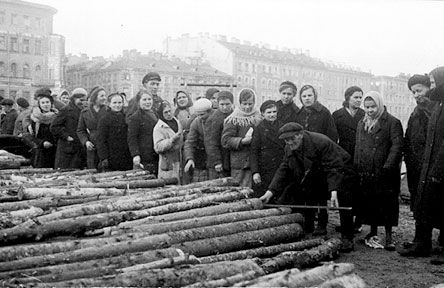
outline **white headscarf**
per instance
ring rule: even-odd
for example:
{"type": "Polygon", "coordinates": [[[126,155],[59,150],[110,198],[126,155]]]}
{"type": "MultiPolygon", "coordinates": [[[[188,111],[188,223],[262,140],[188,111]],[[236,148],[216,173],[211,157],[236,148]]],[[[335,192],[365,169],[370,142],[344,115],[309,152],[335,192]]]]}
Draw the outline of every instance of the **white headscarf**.
{"type": "Polygon", "coordinates": [[[364,126],[364,130],[370,133],[384,112],[385,110],[382,98],[379,92],[374,91],[370,91],[364,94],[364,101],[365,101],[369,98],[374,101],[377,107],[377,111],[376,114],[371,117],[366,113],[363,120],[364,126]]]}

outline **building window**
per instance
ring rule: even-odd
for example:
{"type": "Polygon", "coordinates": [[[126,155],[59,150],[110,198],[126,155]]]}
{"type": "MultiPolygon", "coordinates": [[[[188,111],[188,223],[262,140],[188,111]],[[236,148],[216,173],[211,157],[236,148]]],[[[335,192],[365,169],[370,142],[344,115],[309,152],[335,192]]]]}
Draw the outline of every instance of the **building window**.
{"type": "Polygon", "coordinates": [[[24,64],[23,69],[23,77],[26,78],[31,78],[30,75],[30,69],[28,64],[24,64]]]}
{"type": "Polygon", "coordinates": [[[6,36],[2,36],[4,35],[0,36],[0,50],[6,50],[7,47],[6,42],[6,36]]]}
{"type": "Polygon", "coordinates": [[[41,28],[41,18],[36,17],[35,20],[36,26],[37,28],[41,28]]]}
{"type": "Polygon", "coordinates": [[[10,72],[11,77],[17,77],[17,65],[16,63],[12,63],[10,68],[11,74],[10,72]]]}
{"type": "Polygon", "coordinates": [[[49,78],[50,80],[54,80],[54,69],[49,69],[49,78]]]}
{"type": "Polygon", "coordinates": [[[5,22],[5,12],[4,11],[0,11],[0,24],[4,24],[5,22]]]}
{"type": "Polygon", "coordinates": [[[31,25],[30,24],[30,20],[28,16],[24,15],[23,18],[23,20],[25,28],[29,29],[31,25]]]}
{"type": "Polygon", "coordinates": [[[40,55],[42,54],[42,41],[40,39],[36,39],[35,42],[35,54],[40,55]]]}
{"type": "Polygon", "coordinates": [[[23,53],[30,53],[30,40],[28,39],[23,39],[23,53]]]}
{"type": "Polygon", "coordinates": [[[11,14],[11,25],[17,25],[18,23],[17,14],[11,14]]]}
{"type": "Polygon", "coordinates": [[[16,37],[11,37],[10,40],[10,51],[14,52],[18,52],[18,38],[16,37]]]}
{"type": "Polygon", "coordinates": [[[50,44],[50,54],[51,56],[55,56],[55,46],[54,42],[51,41],[50,44]]]}
{"type": "Polygon", "coordinates": [[[0,76],[5,76],[6,72],[5,74],[6,71],[5,64],[4,62],[0,62],[0,76]]]}

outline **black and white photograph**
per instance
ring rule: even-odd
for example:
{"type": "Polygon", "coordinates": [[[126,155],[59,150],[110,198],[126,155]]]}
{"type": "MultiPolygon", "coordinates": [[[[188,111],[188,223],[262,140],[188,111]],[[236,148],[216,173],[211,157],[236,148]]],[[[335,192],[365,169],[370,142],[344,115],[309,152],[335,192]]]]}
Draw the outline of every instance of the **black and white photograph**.
{"type": "Polygon", "coordinates": [[[129,0],[0,0],[0,287],[194,287],[444,288],[444,39],[443,0],[129,0]]]}

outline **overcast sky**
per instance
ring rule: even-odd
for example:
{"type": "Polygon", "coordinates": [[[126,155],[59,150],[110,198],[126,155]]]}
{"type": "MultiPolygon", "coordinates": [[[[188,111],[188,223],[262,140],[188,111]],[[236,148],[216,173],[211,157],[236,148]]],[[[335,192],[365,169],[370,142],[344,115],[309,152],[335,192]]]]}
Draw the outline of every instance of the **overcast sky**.
{"type": "Polygon", "coordinates": [[[136,49],[145,53],[151,50],[162,51],[162,43],[166,36],[177,37],[184,33],[196,34],[200,32],[226,35],[228,39],[232,37],[257,43],[261,42],[283,47],[308,49],[313,57],[357,67],[377,75],[396,75],[400,73],[427,73],[435,67],[444,65],[444,20],[444,1],[337,1],[251,0],[127,0],[123,1],[107,0],[28,0],[38,3],[49,5],[59,10],[54,19],[54,33],[60,34],[66,37],[66,53],[86,53],[90,56],[104,56],[119,55],[125,49],[136,49]]]}

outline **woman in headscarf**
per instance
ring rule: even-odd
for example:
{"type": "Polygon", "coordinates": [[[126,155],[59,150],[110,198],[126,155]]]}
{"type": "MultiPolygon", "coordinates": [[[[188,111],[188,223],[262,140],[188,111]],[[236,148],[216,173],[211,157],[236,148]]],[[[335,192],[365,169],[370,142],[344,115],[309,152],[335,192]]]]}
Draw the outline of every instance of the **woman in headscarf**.
{"type": "Polygon", "coordinates": [[[267,100],[261,105],[260,109],[263,119],[254,130],[252,138],[250,160],[253,179],[253,188],[256,197],[260,197],[265,193],[269,186],[277,169],[278,169],[283,159],[284,155],[285,142],[281,139],[279,139],[279,130],[283,124],[282,122],[277,119],[278,111],[276,102],[272,100],[267,100]]]}
{"type": "Polygon", "coordinates": [[[158,168],[158,154],[154,151],[153,138],[153,130],[158,120],[155,111],[152,110],[154,101],[152,96],[147,90],[141,89],[136,95],[136,102],[138,106],[137,110],[128,118],[128,139],[127,139],[130,151],[133,158],[133,165],[135,169],[144,169],[157,176],[158,168]]]}
{"type": "Polygon", "coordinates": [[[91,91],[89,97],[89,107],[84,109],[80,114],[77,129],[77,134],[81,143],[86,147],[87,161],[87,169],[96,169],[99,162],[99,158],[97,154],[96,146],[97,138],[97,124],[100,117],[102,117],[106,110],[107,97],[104,88],[99,86],[95,86],[91,91]]]}
{"type": "Polygon", "coordinates": [[[354,164],[360,177],[361,203],[359,209],[359,214],[363,224],[370,225],[371,229],[370,233],[366,237],[366,244],[373,247],[381,245],[377,236],[377,230],[378,226],[385,226],[385,249],[393,251],[395,248],[392,237],[392,227],[398,225],[398,221],[399,207],[398,198],[400,191],[400,168],[402,156],[403,134],[402,127],[400,121],[386,111],[382,98],[378,92],[374,91],[369,91],[364,96],[364,106],[365,116],[358,124],[354,160],[354,164]]]}
{"type": "Polygon", "coordinates": [[[158,171],[158,178],[177,178],[180,184],[181,150],[183,145],[182,130],[182,125],[173,115],[171,104],[167,101],[163,101],[158,110],[159,119],[153,130],[153,134],[154,150],[160,155],[158,171]]]}
{"type": "Polygon", "coordinates": [[[250,163],[250,145],[252,141],[252,136],[254,129],[262,119],[262,116],[259,111],[255,108],[256,96],[254,90],[247,88],[243,88],[239,94],[239,102],[240,106],[235,108],[235,110],[225,119],[221,142],[223,147],[230,151],[230,159],[231,175],[242,187],[252,187],[252,179],[250,163]]]}
{"type": "MultiPolygon", "coordinates": [[[[338,135],[334,121],[334,120],[329,110],[319,102],[316,89],[311,85],[304,85],[301,89],[299,94],[302,107],[296,115],[296,122],[302,125],[306,131],[321,133],[332,139],[331,140],[336,143],[338,139],[338,135]]],[[[326,235],[327,231],[328,215],[327,210],[323,209],[318,214],[318,224],[313,233],[315,235],[326,235]]],[[[318,205],[324,206],[327,205],[327,200],[329,196],[327,179],[325,176],[323,179],[319,179],[320,188],[323,192],[322,195],[325,195],[325,199],[319,199],[318,205]]]]}
{"type": "Polygon", "coordinates": [[[191,123],[193,119],[192,115],[194,114],[193,104],[191,96],[186,92],[182,90],[176,91],[176,95],[174,99],[174,103],[176,107],[175,111],[174,112],[174,117],[180,122],[182,126],[184,131],[188,131],[191,123]]]}
{"type": "Polygon", "coordinates": [[[40,95],[37,99],[37,105],[30,115],[31,124],[28,130],[32,135],[37,147],[34,151],[33,160],[33,167],[38,168],[54,168],[56,149],[56,140],[50,130],[50,126],[56,116],[57,111],[53,106],[54,99],[48,95],[40,95]]]}
{"type": "Polygon", "coordinates": [[[110,109],[104,113],[103,117],[99,118],[97,130],[98,130],[97,139],[97,151],[100,161],[99,166],[99,170],[108,171],[123,171],[132,169],[132,163],[127,141],[127,137],[128,125],[126,124],[125,117],[123,110],[124,97],[119,93],[114,93],[108,96],[109,107],[110,109]]]}

